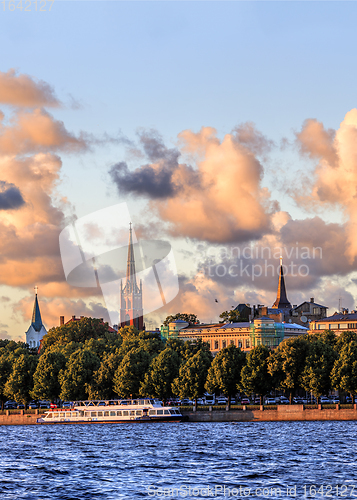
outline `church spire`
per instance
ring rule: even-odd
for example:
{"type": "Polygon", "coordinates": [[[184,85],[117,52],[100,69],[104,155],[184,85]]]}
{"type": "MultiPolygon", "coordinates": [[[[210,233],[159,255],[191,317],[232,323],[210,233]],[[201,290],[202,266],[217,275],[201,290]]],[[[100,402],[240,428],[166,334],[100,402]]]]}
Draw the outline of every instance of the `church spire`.
{"type": "Polygon", "coordinates": [[[277,298],[272,307],[272,308],[279,309],[291,309],[292,306],[287,297],[286,289],[285,284],[284,274],[282,262],[282,257],[280,257],[280,266],[279,281],[278,285],[277,298]]]}
{"type": "Polygon", "coordinates": [[[43,326],[40,310],[37,296],[38,288],[36,285],[35,290],[36,294],[35,295],[35,299],[32,317],[32,323],[31,323],[34,329],[38,332],[40,331],[43,326]]]}
{"type": "Polygon", "coordinates": [[[134,291],[136,291],[137,285],[136,281],[135,262],[133,245],[132,238],[132,223],[130,223],[129,237],[128,254],[127,262],[126,281],[127,286],[131,287],[134,291]]]}

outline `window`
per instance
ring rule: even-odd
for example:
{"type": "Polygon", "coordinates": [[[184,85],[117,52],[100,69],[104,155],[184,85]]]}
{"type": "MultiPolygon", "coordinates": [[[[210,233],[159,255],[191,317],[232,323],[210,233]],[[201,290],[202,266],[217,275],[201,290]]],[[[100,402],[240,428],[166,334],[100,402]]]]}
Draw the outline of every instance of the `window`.
{"type": "Polygon", "coordinates": [[[218,350],[219,346],[218,345],[218,341],[216,341],[218,340],[214,341],[214,349],[217,350],[218,350]]]}
{"type": "Polygon", "coordinates": [[[97,416],[97,412],[91,412],[91,417],[96,417],[97,416]]]}
{"type": "Polygon", "coordinates": [[[149,415],[156,415],[156,410],[149,410],[149,415]]]}
{"type": "Polygon", "coordinates": [[[222,348],[226,348],[227,344],[226,340],[223,340],[222,343],[222,348]]]}
{"type": "Polygon", "coordinates": [[[105,417],[108,417],[109,416],[109,412],[107,411],[105,411],[104,414],[105,417]]]}
{"type": "Polygon", "coordinates": [[[117,411],[117,416],[122,416],[122,411],[117,411]]]}
{"type": "Polygon", "coordinates": [[[117,412],[113,411],[108,412],[110,413],[110,416],[114,416],[117,414],[115,413],[117,412]]]}
{"type": "Polygon", "coordinates": [[[103,416],[103,412],[102,411],[98,411],[98,417],[102,417],[103,416]]]}
{"type": "Polygon", "coordinates": [[[170,414],[170,411],[165,409],[164,412],[165,415],[170,414]]]}
{"type": "Polygon", "coordinates": [[[129,412],[125,410],[124,412],[123,410],[123,416],[128,416],[129,414],[129,412]]]}
{"type": "Polygon", "coordinates": [[[340,324],[334,323],[332,324],[330,324],[329,327],[330,330],[334,329],[338,329],[339,325],[340,324]]]}
{"type": "Polygon", "coordinates": [[[142,411],[141,410],[137,410],[136,413],[137,416],[142,416],[142,411]]]}
{"type": "Polygon", "coordinates": [[[320,313],[320,308],[316,307],[314,307],[313,310],[313,314],[315,315],[319,315],[320,313]]]}
{"type": "Polygon", "coordinates": [[[53,413],[53,416],[54,418],[59,417],[59,413],[53,413]]]}
{"type": "Polygon", "coordinates": [[[321,330],[325,330],[326,328],[326,324],[320,324],[322,323],[318,324],[318,329],[321,330]]]}
{"type": "Polygon", "coordinates": [[[130,411],[130,416],[135,416],[135,411],[133,410],[130,411]]]}
{"type": "Polygon", "coordinates": [[[230,343],[231,345],[235,345],[235,341],[233,340],[231,340],[230,343]]]}
{"type": "Polygon", "coordinates": [[[238,343],[238,347],[241,348],[242,348],[242,340],[239,340],[238,343]]]}
{"type": "Polygon", "coordinates": [[[352,324],[348,324],[348,328],[351,329],[355,329],[356,328],[356,324],[354,323],[350,323],[352,324]]]}
{"type": "Polygon", "coordinates": [[[163,415],[163,410],[157,410],[157,415],[163,415]]]}
{"type": "Polygon", "coordinates": [[[246,339],[246,348],[250,348],[250,339],[246,339]]]}
{"type": "Polygon", "coordinates": [[[90,417],[90,412],[85,412],[85,417],[90,417]]]}
{"type": "Polygon", "coordinates": [[[340,329],[347,329],[348,327],[349,326],[345,323],[341,324],[340,325],[340,329]]]}

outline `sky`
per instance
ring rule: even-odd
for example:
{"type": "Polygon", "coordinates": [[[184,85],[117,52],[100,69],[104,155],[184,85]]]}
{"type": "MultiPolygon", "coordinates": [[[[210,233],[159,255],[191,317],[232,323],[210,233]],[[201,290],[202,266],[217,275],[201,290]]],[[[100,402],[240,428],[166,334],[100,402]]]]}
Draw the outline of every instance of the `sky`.
{"type": "Polygon", "coordinates": [[[159,327],[167,315],[179,312],[195,313],[202,322],[217,321],[220,313],[240,303],[272,305],[276,297],[280,256],[284,262],[288,297],[293,306],[314,297],[315,301],[328,307],[331,314],[341,307],[355,309],[357,304],[357,201],[357,68],[355,61],[357,4],[353,2],[280,2],[56,1],[38,4],[19,2],[0,4],[0,43],[3,48],[0,65],[0,338],[24,339],[30,323],[36,285],[45,328],[59,325],[59,316],[95,316],[111,321],[118,312],[106,300],[100,287],[77,287],[66,280],[59,247],[59,234],[69,223],[126,202],[138,241],[169,241],[174,253],[179,283],[179,293],[163,307],[153,310],[144,318],[148,328],[159,327]]]}

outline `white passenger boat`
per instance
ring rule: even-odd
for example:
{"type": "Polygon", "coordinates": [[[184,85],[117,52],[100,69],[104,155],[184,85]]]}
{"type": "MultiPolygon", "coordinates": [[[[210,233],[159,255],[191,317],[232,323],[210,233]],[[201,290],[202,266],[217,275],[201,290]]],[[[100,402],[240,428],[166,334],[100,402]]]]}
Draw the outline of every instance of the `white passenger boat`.
{"type": "Polygon", "coordinates": [[[43,417],[37,419],[37,423],[44,424],[65,423],[114,423],[137,422],[180,422],[183,418],[179,408],[162,406],[161,402],[156,402],[154,399],[144,398],[143,399],[123,400],[99,400],[77,401],[73,403],[72,408],[60,409],[54,409],[47,411],[43,417]]]}

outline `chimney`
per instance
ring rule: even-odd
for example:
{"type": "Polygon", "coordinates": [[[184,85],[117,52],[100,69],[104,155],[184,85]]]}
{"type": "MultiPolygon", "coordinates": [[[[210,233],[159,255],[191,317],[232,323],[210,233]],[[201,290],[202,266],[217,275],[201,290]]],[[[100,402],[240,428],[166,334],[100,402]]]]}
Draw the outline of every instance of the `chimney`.
{"type": "Polygon", "coordinates": [[[102,317],[101,319],[100,317],[100,321],[103,322],[104,322],[102,317]]]}
{"type": "Polygon", "coordinates": [[[72,320],[75,320],[76,318],[75,314],[73,317],[72,315],[72,320]]]}
{"type": "Polygon", "coordinates": [[[83,319],[84,317],[85,316],[80,316],[80,319],[83,319]]]}
{"type": "Polygon", "coordinates": [[[64,316],[60,316],[60,326],[64,325],[64,316]]]}
{"type": "Polygon", "coordinates": [[[314,298],[312,298],[314,297],[310,298],[310,302],[313,303],[314,303],[314,298]]]}

